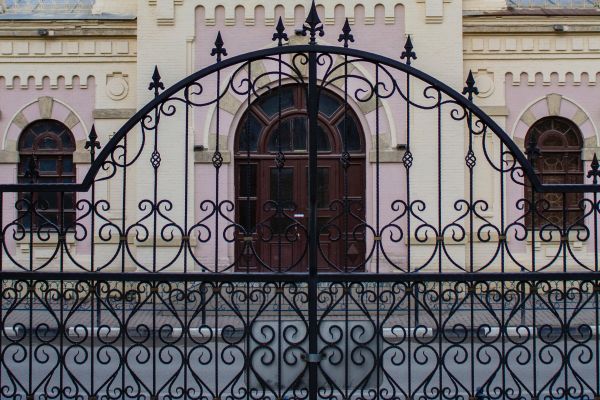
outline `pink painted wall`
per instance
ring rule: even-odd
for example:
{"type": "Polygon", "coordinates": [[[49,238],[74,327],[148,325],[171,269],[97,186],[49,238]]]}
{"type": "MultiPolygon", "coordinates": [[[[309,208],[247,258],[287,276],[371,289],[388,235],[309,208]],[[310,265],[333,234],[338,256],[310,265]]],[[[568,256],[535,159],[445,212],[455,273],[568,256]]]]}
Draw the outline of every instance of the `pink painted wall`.
{"type": "MultiPolygon", "coordinates": [[[[35,101],[40,97],[49,96],[64,103],[80,117],[85,126],[74,126],[73,131],[76,140],[85,140],[88,134],[86,130],[90,128],[93,122],[93,111],[95,107],[95,82],[93,76],[87,79],[87,87],[81,88],[79,78],[74,78],[72,88],[65,88],[65,80],[61,76],[58,80],[58,88],[51,88],[49,78],[44,78],[43,87],[39,89],[35,87],[34,81],[31,77],[27,84],[27,88],[22,87],[19,78],[15,78],[12,89],[7,88],[4,79],[0,78],[0,132],[3,136],[16,113],[27,105],[35,101]]],[[[62,106],[57,106],[52,117],[58,120],[66,118],[68,113],[62,106]]],[[[20,133],[16,127],[11,127],[7,137],[12,140],[17,140],[20,133]]],[[[30,122],[37,117],[36,110],[32,107],[24,112],[30,122]]]]}
{"type": "MultiPolygon", "coordinates": [[[[561,105],[560,116],[568,118],[574,116],[577,110],[577,106],[587,114],[590,119],[579,126],[584,139],[597,137],[596,127],[600,122],[600,109],[597,105],[597,100],[600,96],[600,87],[596,85],[590,85],[587,75],[583,75],[580,83],[574,83],[572,74],[568,74],[564,83],[559,83],[557,74],[552,74],[550,83],[545,85],[541,74],[536,75],[534,85],[529,85],[526,73],[516,79],[511,74],[507,74],[505,82],[506,103],[509,111],[507,118],[506,128],[508,133],[519,139],[525,139],[529,127],[519,119],[524,111],[531,107],[531,111],[540,119],[548,115],[547,105],[545,97],[551,94],[558,94],[564,97],[561,105]]],[[[514,206],[518,200],[523,197],[523,188],[509,181],[507,189],[508,197],[508,214],[509,222],[517,220],[522,213],[514,206]]],[[[512,245],[517,252],[525,252],[525,247],[523,241],[512,245]]],[[[587,250],[593,250],[594,237],[592,232],[592,236],[587,243],[587,250]]],[[[593,228],[593,218],[586,218],[586,226],[593,228]]],[[[588,171],[590,167],[590,160],[585,160],[584,165],[584,171],[588,171]]],[[[592,183],[587,177],[583,180],[587,183],[592,183]]],[[[591,199],[592,195],[585,195],[586,198],[591,199]]]]}
{"type": "MultiPolygon", "coordinates": [[[[573,101],[586,112],[596,126],[600,123],[600,108],[597,101],[600,97],[600,85],[588,85],[588,77],[584,74],[579,84],[574,84],[572,75],[568,73],[565,84],[559,84],[557,74],[553,74],[549,86],[543,83],[541,74],[536,75],[535,85],[528,85],[526,75],[517,78],[519,83],[518,87],[512,84],[516,81],[512,74],[507,74],[505,82],[505,89],[506,103],[509,113],[507,119],[507,132],[512,133],[515,124],[523,112],[528,108],[531,103],[548,95],[554,93],[559,94],[573,101]]],[[[516,137],[524,138],[525,132],[517,127],[514,133],[516,137]]],[[[584,136],[590,133],[585,131],[584,136]]]]}
{"type": "MultiPolygon", "coordinates": [[[[264,9],[259,7],[255,11],[255,26],[245,26],[244,21],[244,10],[240,6],[236,10],[236,22],[234,26],[225,26],[224,8],[220,7],[216,8],[216,25],[207,27],[204,22],[204,9],[200,6],[196,12],[195,70],[214,63],[215,59],[210,56],[217,33],[221,32],[229,57],[259,49],[273,46],[272,37],[276,27],[264,25],[264,9]]],[[[363,49],[399,60],[405,39],[404,9],[401,5],[395,8],[396,24],[385,24],[383,6],[378,5],[375,10],[375,22],[371,25],[365,24],[365,9],[360,5],[354,10],[355,22],[351,28],[356,42],[349,44],[353,48],[363,49]],[[397,43],[397,46],[390,46],[390,42],[397,43]]],[[[391,165],[381,167],[380,186],[388,189],[381,191],[381,226],[396,218],[391,209],[392,202],[403,197],[401,188],[404,187],[404,169],[401,164],[391,165]]],[[[388,120],[393,121],[397,135],[395,142],[404,143],[406,119],[405,105],[400,96],[396,95],[387,102],[392,115],[386,117],[382,108],[378,131],[387,133],[391,131],[388,120]]],[[[214,169],[212,165],[196,165],[196,193],[197,211],[200,202],[207,199],[214,199],[214,169]]],[[[325,44],[340,45],[337,40],[345,20],[343,6],[337,6],[335,10],[335,25],[324,25],[325,36],[319,38],[319,42],[325,44]]],[[[232,164],[224,164],[219,180],[220,199],[234,199],[232,164]]],[[[195,110],[196,144],[205,144],[205,130],[207,118],[214,118],[204,109],[195,110]]],[[[367,163],[366,182],[366,194],[367,204],[372,204],[375,197],[374,170],[371,164],[367,163]]],[[[229,114],[222,111],[220,117],[220,135],[231,135],[235,130],[235,119],[229,114]]],[[[364,117],[364,129],[367,135],[376,131],[375,112],[371,112],[364,117]]],[[[215,82],[214,78],[203,83],[204,93],[214,97],[216,90],[215,82]]],[[[304,7],[297,7],[295,11],[296,21],[304,21],[305,13],[304,7]]],[[[298,22],[293,26],[286,26],[286,31],[290,38],[294,38],[294,29],[302,26],[302,22],[298,22]]],[[[399,243],[390,255],[398,257],[403,250],[404,245],[399,243]]],[[[374,210],[371,205],[367,212],[368,222],[374,225],[374,210]]],[[[349,94],[361,87],[361,83],[351,82],[349,86],[349,94]]],[[[399,73],[394,76],[402,87],[405,77],[399,73]]],[[[283,9],[280,7],[276,9],[276,20],[283,15],[283,9]]],[[[371,140],[368,136],[365,141],[368,153],[371,146],[371,140]]],[[[231,71],[222,72],[222,79],[226,79],[231,71]]],[[[229,149],[231,149],[235,138],[229,137],[229,149]]],[[[202,213],[196,212],[196,220],[202,219],[202,213]]],[[[369,75],[374,76],[374,70],[367,67],[369,75]]],[[[237,96],[238,100],[244,102],[245,98],[237,96]]],[[[222,240],[222,249],[228,245],[222,240]]],[[[208,245],[207,250],[215,247],[208,245]]],[[[215,132],[213,123],[211,132],[215,132]]],[[[358,115],[362,113],[355,108],[358,115]]]]}
{"type": "MultiPolygon", "coordinates": [[[[72,86],[67,88],[63,76],[58,79],[58,87],[54,88],[50,87],[50,80],[47,76],[43,79],[41,89],[35,86],[34,77],[29,77],[25,88],[17,77],[12,83],[12,88],[7,88],[5,79],[0,77],[0,129],[2,150],[6,150],[6,140],[18,141],[22,129],[12,122],[14,117],[21,110],[30,123],[41,118],[37,98],[48,96],[55,99],[53,106],[51,118],[62,122],[66,120],[72,110],[80,118],[81,122],[71,128],[76,141],[87,140],[88,131],[93,123],[93,111],[95,107],[95,95],[96,89],[94,77],[88,77],[86,84],[82,86],[78,77],[73,78],[72,86]]],[[[5,195],[3,214],[3,225],[15,219],[17,215],[14,205],[17,198],[13,195],[5,195]]],[[[0,164],[0,183],[16,183],[17,164],[0,164]]],[[[77,182],[81,181],[89,169],[89,164],[79,164],[77,168],[77,182]]],[[[82,254],[89,254],[90,245],[86,242],[78,245],[78,252],[82,254]]],[[[8,236],[7,247],[14,250],[16,245],[8,236]]],[[[89,193],[80,193],[76,199],[89,199],[89,193]]],[[[83,221],[84,224],[89,225],[88,221],[83,221]]]]}

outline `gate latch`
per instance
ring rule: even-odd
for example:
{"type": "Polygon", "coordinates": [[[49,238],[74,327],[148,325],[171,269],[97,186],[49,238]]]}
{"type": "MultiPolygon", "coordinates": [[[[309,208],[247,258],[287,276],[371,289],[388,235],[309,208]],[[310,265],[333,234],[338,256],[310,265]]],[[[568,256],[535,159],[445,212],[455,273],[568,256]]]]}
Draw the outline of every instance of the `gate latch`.
{"type": "Polygon", "coordinates": [[[303,355],[302,358],[308,363],[320,363],[323,357],[322,356],[320,353],[308,353],[310,354],[303,355]]]}

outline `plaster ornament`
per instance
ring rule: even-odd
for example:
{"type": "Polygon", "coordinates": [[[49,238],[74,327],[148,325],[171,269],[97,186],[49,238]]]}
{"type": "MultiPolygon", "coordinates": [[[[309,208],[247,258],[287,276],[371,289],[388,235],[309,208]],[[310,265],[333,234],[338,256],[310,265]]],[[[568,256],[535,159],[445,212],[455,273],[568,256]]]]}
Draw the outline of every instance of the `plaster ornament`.
{"type": "Polygon", "coordinates": [[[107,75],[106,86],[106,92],[109,97],[114,100],[121,100],[127,97],[129,89],[127,74],[123,74],[119,72],[115,72],[115,73],[107,75]]]}
{"type": "Polygon", "coordinates": [[[479,70],[477,73],[475,80],[476,80],[476,85],[479,91],[478,97],[483,98],[489,97],[493,94],[495,89],[494,80],[494,74],[486,70],[479,70]]]}

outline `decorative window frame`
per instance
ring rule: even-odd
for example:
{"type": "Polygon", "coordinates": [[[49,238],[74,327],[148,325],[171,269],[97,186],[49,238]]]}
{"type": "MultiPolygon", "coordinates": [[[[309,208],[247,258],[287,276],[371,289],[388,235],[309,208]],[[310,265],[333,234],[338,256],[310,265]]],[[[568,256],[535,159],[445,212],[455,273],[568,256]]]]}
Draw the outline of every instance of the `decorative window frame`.
{"type": "Polygon", "coordinates": [[[65,103],[55,98],[48,96],[43,96],[25,105],[13,115],[3,135],[0,150],[0,164],[15,164],[19,162],[18,142],[23,129],[36,120],[45,119],[52,119],[60,122],[69,128],[74,136],[76,144],[76,149],[73,155],[73,162],[76,164],[90,164],[90,159],[89,152],[85,150],[88,129],[80,116],[74,109],[65,103]]]}
{"type": "Polygon", "coordinates": [[[588,113],[573,100],[556,93],[551,93],[532,102],[519,116],[513,128],[512,135],[514,142],[517,144],[521,151],[525,152],[525,138],[531,126],[542,118],[555,116],[562,117],[571,121],[577,125],[583,137],[582,160],[586,162],[592,160],[595,152],[600,155],[600,151],[596,126],[588,113]]]}

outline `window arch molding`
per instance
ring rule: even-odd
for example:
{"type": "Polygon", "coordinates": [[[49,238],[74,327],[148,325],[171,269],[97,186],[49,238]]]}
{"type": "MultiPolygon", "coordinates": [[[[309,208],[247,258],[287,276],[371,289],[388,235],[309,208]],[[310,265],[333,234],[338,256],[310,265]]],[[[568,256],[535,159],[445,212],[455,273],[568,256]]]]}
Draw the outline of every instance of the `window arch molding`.
{"type": "Polygon", "coordinates": [[[35,121],[49,119],[55,120],[66,126],[72,132],[76,145],[76,149],[73,155],[74,163],[89,163],[89,153],[84,150],[84,147],[88,132],[87,125],[76,111],[65,102],[49,96],[42,96],[28,103],[22,107],[12,116],[2,137],[0,155],[0,162],[9,163],[19,163],[19,152],[18,145],[21,134],[26,127],[35,121]]]}
{"type": "Polygon", "coordinates": [[[577,126],[581,134],[583,142],[582,147],[582,160],[588,162],[592,160],[594,153],[600,154],[598,135],[598,131],[590,115],[579,105],[574,100],[556,93],[551,93],[532,102],[522,111],[515,122],[512,131],[512,138],[519,148],[524,154],[527,145],[526,138],[528,133],[533,125],[540,120],[544,118],[555,117],[560,117],[570,121],[577,126]]]}
{"type": "MultiPolygon", "coordinates": [[[[226,164],[231,162],[231,156],[234,152],[236,134],[240,123],[248,108],[247,99],[227,93],[221,100],[220,108],[221,126],[223,132],[220,138],[221,151],[226,164]]],[[[403,152],[396,151],[396,146],[402,143],[402,127],[395,126],[397,119],[392,111],[392,107],[386,99],[380,101],[381,119],[380,138],[381,143],[380,156],[388,162],[402,163],[403,152]]],[[[216,139],[215,131],[216,119],[216,104],[207,109],[207,117],[203,126],[199,127],[199,131],[196,135],[196,146],[195,161],[200,164],[211,163],[211,151],[203,150],[214,150],[216,139]]],[[[358,102],[349,95],[348,104],[350,108],[356,115],[364,133],[367,157],[370,162],[374,162],[373,140],[375,128],[371,122],[375,109],[370,102],[358,102]]],[[[327,85],[327,90],[340,97],[344,98],[344,92],[339,83],[327,85]]],[[[250,103],[254,102],[268,91],[267,86],[257,90],[257,94],[251,96],[250,103]]],[[[371,78],[363,66],[357,66],[356,73],[368,79],[371,78]]],[[[296,84],[297,82],[291,79],[282,79],[281,86],[296,84]]],[[[252,69],[254,75],[261,70],[260,63],[252,69]]],[[[272,88],[278,84],[275,80],[265,85],[272,88]]],[[[222,81],[227,82],[230,76],[222,81]]]]}

